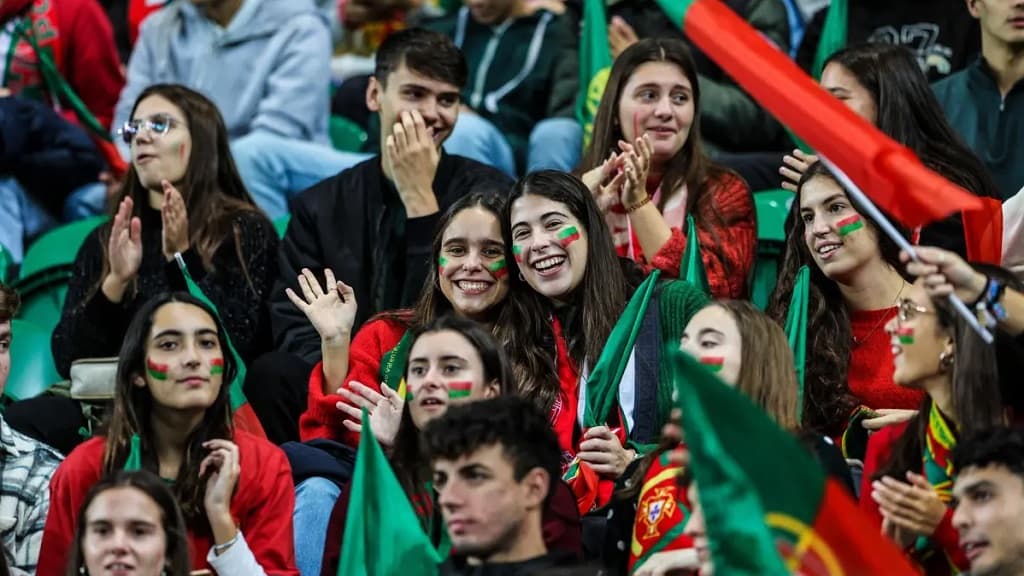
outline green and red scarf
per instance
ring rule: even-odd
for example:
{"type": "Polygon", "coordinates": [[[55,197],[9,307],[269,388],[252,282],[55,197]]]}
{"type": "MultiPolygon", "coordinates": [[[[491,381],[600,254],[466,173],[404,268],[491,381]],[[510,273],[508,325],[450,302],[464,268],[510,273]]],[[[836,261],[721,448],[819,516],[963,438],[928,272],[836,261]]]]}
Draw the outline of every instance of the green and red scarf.
{"type": "MultiPolygon", "coordinates": [[[[933,401],[928,414],[928,425],[922,455],[923,471],[925,477],[941,501],[949,505],[952,499],[952,491],[955,474],[950,455],[957,442],[957,426],[945,417],[933,401]]],[[[924,561],[933,554],[941,554],[945,557],[943,563],[948,565],[953,574],[959,572],[953,559],[948,557],[939,545],[933,545],[930,538],[922,536],[917,539],[914,548],[915,555],[924,561]]]]}

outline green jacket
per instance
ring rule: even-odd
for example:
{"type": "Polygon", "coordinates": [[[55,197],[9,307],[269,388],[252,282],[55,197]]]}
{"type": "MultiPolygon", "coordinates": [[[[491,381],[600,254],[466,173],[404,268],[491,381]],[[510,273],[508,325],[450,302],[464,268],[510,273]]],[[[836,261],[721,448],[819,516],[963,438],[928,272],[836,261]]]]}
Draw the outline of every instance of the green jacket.
{"type": "Polygon", "coordinates": [[[537,123],[546,118],[559,117],[573,117],[578,83],[578,69],[566,65],[560,54],[575,40],[562,17],[543,10],[532,15],[509,20],[496,26],[486,26],[476,22],[466,7],[425,25],[451,37],[464,54],[469,70],[469,80],[462,101],[504,133],[514,152],[519,170],[525,169],[530,132],[537,123]]]}
{"type": "Polygon", "coordinates": [[[1000,92],[994,76],[984,59],[979,57],[972,65],[933,85],[934,92],[951,124],[965,142],[982,160],[993,176],[1005,200],[1017,193],[1024,185],[1024,149],[1021,145],[1021,138],[1024,134],[1024,79],[1015,84],[1004,98],[1000,92]]]}

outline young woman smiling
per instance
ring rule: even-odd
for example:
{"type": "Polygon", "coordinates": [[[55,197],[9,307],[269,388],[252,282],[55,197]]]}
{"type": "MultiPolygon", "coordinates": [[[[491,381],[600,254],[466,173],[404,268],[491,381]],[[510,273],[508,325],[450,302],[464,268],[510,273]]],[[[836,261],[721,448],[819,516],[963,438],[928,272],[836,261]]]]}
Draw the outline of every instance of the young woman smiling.
{"type": "Polygon", "coordinates": [[[753,200],[748,186],[739,176],[712,162],[705,154],[700,135],[700,88],[696,67],[687,47],[679,40],[645,39],[629,47],[615,61],[595,119],[593,140],[582,161],[583,180],[595,196],[608,225],[618,254],[677,277],[689,238],[685,236],[687,215],[693,215],[711,293],[718,298],[741,298],[746,295],[756,247],[756,221],[753,200]]]}
{"type": "Polygon", "coordinates": [[[113,410],[105,435],[87,440],[70,453],[51,480],[51,504],[43,536],[39,567],[41,574],[59,574],[63,569],[86,493],[101,477],[131,466],[152,471],[168,482],[186,519],[194,569],[213,569],[222,576],[296,576],[291,521],[294,499],[290,469],[282,451],[265,440],[233,428],[228,386],[238,369],[224,346],[225,331],[212,309],[190,295],[179,293],[161,295],[146,302],[129,325],[120,353],[113,410]]]}

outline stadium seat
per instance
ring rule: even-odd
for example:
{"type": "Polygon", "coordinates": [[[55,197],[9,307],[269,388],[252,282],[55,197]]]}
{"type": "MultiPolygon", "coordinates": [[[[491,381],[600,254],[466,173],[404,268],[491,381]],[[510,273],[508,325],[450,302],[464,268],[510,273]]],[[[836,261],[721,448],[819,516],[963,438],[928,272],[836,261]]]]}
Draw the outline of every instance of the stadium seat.
{"type": "Polygon", "coordinates": [[[352,152],[360,152],[368,137],[366,132],[356,124],[346,118],[339,116],[331,116],[329,122],[329,134],[333,147],[339,151],[352,152]]]}
{"type": "Polygon", "coordinates": [[[779,265],[784,251],[785,237],[785,221],[794,197],[793,193],[784,189],[759,191],[754,193],[755,206],[758,224],[758,235],[757,254],[751,292],[751,299],[755,306],[762,310],[766,308],[777,278],[779,265]]]}
{"type": "Polygon", "coordinates": [[[12,402],[34,397],[44,392],[61,380],[54,364],[50,346],[51,336],[50,331],[25,320],[13,319],[12,324],[13,337],[10,351],[12,360],[11,371],[3,395],[12,402]]]}

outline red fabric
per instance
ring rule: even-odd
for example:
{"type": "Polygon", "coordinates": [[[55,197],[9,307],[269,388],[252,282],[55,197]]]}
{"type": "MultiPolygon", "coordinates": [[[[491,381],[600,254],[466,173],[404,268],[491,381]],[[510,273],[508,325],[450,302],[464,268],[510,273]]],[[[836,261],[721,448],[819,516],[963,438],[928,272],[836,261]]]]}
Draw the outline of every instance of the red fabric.
{"type": "MultiPolygon", "coordinates": [[[[712,296],[716,298],[740,299],[746,297],[749,288],[748,282],[756,255],[757,231],[755,208],[749,187],[741,178],[727,173],[716,179],[710,179],[705,184],[705,189],[696,207],[695,217],[702,258],[712,296]],[[707,223],[718,223],[720,218],[723,225],[706,228],[707,223]]],[[[672,232],[670,239],[650,260],[649,266],[678,279],[682,260],[686,250],[686,238],[683,231],[685,222],[668,222],[672,232]]],[[[632,242],[634,246],[641,246],[634,230],[632,242]]],[[[620,256],[627,255],[620,250],[620,256]]]]}
{"type": "Polygon", "coordinates": [[[233,422],[236,430],[244,431],[255,436],[263,439],[267,438],[265,431],[250,403],[246,402],[237,409],[233,415],[233,422]]]}
{"type": "Polygon", "coordinates": [[[917,409],[924,397],[923,391],[901,387],[893,382],[894,364],[892,354],[890,337],[885,330],[885,323],[897,314],[897,308],[888,308],[883,310],[867,311],[851,311],[850,318],[852,334],[860,343],[852,346],[848,368],[848,382],[849,390],[863,405],[873,409],[917,409]]]}
{"type": "Polygon", "coordinates": [[[557,351],[556,360],[560,386],[559,393],[551,409],[550,420],[559,442],[559,446],[562,451],[561,463],[564,471],[575,456],[575,434],[578,402],[579,384],[579,371],[577,365],[570,357],[560,323],[557,317],[552,319],[552,328],[557,351]]]}
{"type": "MultiPolygon", "coordinates": [[[[379,376],[382,358],[398,344],[408,327],[403,324],[390,319],[370,320],[357,332],[350,345],[349,358],[349,372],[343,385],[347,390],[353,381],[361,383],[379,392],[380,386],[379,376]]],[[[299,420],[301,441],[323,438],[339,441],[358,449],[359,434],[346,429],[342,422],[347,418],[336,406],[338,402],[345,402],[344,398],[337,394],[324,395],[322,363],[317,363],[310,376],[307,408],[299,420]]]]}
{"type": "Polygon", "coordinates": [[[794,63],[789,56],[771,45],[764,37],[724,3],[716,0],[698,0],[684,9],[683,28],[689,40],[717,64],[762,106],[822,156],[832,161],[878,205],[907,227],[912,228],[940,220],[957,212],[982,208],[979,199],[926,168],[911,151],[895,142],[823,89],[794,63]]]}
{"type": "Polygon", "coordinates": [[[982,210],[962,213],[962,218],[966,242],[968,260],[973,263],[985,263],[995,265],[1001,265],[1002,259],[1003,222],[1002,203],[996,198],[980,198],[986,208],[982,210]]]}
{"type": "MultiPolygon", "coordinates": [[[[93,0],[60,0],[57,15],[62,54],[57,55],[57,62],[61,73],[81,100],[104,127],[110,129],[115,107],[125,81],[110,22],[99,3],[93,0]]],[[[67,120],[78,123],[68,103],[63,103],[64,113],[67,120]]]]}
{"type": "MultiPolygon", "coordinates": [[[[284,454],[277,446],[241,431],[236,431],[234,441],[239,447],[241,472],[231,507],[231,512],[257,561],[270,576],[298,576],[294,558],[292,520],[294,508],[294,492],[290,468],[284,454]]],[[[105,438],[98,437],[89,440],[75,448],[58,468],[50,483],[50,507],[42,540],[37,571],[42,575],[64,574],[81,505],[89,489],[101,478],[105,438]]],[[[213,541],[206,521],[198,534],[190,525],[189,536],[193,570],[211,569],[205,559],[213,541]]]]}
{"type": "MultiPolygon", "coordinates": [[[[869,438],[861,483],[859,507],[869,519],[873,528],[880,531],[883,518],[878,506],[871,496],[871,485],[873,476],[884,466],[891,456],[893,448],[897,441],[907,429],[908,423],[887,426],[872,434],[869,438]]],[[[969,564],[959,545],[958,533],[952,525],[952,509],[948,508],[946,514],[934,533],[932,537],[953,561],[959,569],[965,571],[969,568],[969,564]]]]}
{"type": "MultiPolygon", "coordinates": [[[[681,530],[658,550],[664,552],[693,548],[693,538],[681,531],[691,514],[692,506],[688,499],[687,490],[679,484],[679,477],[683,472],[683,467],[667,463],[667,452],[653,460],[644,478],[637,505],[637,511],[634,520],[628,565],[629,573],[633,573],[638,561],[646,556],[650,550],[664,541],[672,529],[681,530]]],[[[681,446],[673,450],[683,451],[681,446]]]]}
{"type": "Polygon", "coordinates": [[[134,45],[137,39],[139,28],[144,19],[154,12],[158,11],[168,4],[170,0],[130,0],[128,11],[128,29],[130,44],[134,45]]]}

